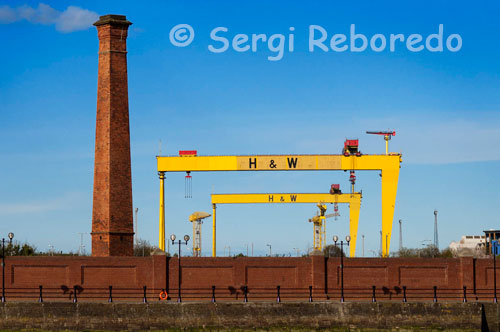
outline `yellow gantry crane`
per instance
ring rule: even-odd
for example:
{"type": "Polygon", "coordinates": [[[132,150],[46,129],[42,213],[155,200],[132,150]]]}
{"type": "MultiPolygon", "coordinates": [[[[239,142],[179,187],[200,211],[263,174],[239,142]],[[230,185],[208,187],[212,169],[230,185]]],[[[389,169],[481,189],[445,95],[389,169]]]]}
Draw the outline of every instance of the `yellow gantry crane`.
{"type": "Polygon", "coordinates": [[[192,222],[193,226],[193,256],[196,257],[201,257],[202,234],[201,230],[201,226],[203,222],[203,219],[207,218],[211,216],[209,213],[203,212],[195,212],[189,216],[189,221],[192,222]]]}
{"type": "Polygon", "coordinates": [[[307,203],[316,203],[321,202],[317,205],[344,203],[348,203],[350,208],[350,234],[352,238],[350,249],[350,256],[354,258],[356,246],[356,241],[359,219],[360,208],[362,195],[359,193],[339,194],[317,193],[270,193],[266,194],[211,194],[213,210],[212,217],[213,224],[212,237],[212,256],[216,258],[216,212],[217,204],[272,204],[307,203]]]}
{"type": "Polygon", "coordinates": [[[382,222],[383,256],[388,256],[390,244],[400,165],[402,158],[401,154],[395,153],[390,153],[383,155],[368,155],[364,154],[344,155],[327,154],[319,155],[259,155],[237,156],[198,156],[196,152],[188,155],[157,157],[157,168],[160,180],[160,241],[159,245],[160,249],[165,250],[165,231],[164,184],[166,172],[201,172],[224,171],[314,171],[337,170],[354,171],[363,170],[380,171],[382,195],[382,222]]]}

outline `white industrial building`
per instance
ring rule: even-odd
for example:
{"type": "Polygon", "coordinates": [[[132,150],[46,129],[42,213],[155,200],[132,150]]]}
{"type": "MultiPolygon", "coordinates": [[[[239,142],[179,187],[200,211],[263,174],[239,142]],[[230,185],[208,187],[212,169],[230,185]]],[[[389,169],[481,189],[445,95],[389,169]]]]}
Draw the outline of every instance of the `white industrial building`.
{"type": "Polygon", "coordinates": [[[462,257],[480,257],[485,256],[486,244],[486,237],[477,235],[465,235],[458,241],[454,241],[450,243],[449,248],[453,252],[455,256],[462,257]]]}

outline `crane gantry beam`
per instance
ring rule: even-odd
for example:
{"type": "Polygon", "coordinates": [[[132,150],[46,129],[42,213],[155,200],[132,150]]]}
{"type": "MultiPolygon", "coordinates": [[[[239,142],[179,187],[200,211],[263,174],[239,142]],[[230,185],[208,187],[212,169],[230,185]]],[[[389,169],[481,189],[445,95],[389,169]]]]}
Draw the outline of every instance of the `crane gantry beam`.
{"type": "Polygon", "coordinates": [[[216,257],[216,204],[278,204],[301,203],[314,203],[318,204],[337,203],[348,203],[350,207],[350,232],[352,240],[352,245],[350,248],[350,256],[354,257],[355,253],[357,233],[359,220],[359,215],[362,195],[360,193],[340,194],[318,193],[268,193],[264,194],[211,194],[213,211],[212,216],[213,225],[212,240],[212,256],[216,257]]]}
{"type": "MultiPolygon", "coordinates": [[[[388,256],[396,197],[400,165],[402,161],[401,154],[390,153],[385,155],[362,155],[358,156],[352,155],[347,156],[330,154],[306,155],[264,155],[230,156],[157,156],[157,168],[160,175],[160,181],[164,181],[164,172],[170,172],[248,171],[289,171],[340,170],[371,170],[380,171],[382,192],[382,231],[385,244],[382,249],[383,256],[388,256]]],[[[160,224],[164,214],[164,194],[160,191],[160,224]]],[[[160,240],[160,249],[162,245],[160,240]]]]}

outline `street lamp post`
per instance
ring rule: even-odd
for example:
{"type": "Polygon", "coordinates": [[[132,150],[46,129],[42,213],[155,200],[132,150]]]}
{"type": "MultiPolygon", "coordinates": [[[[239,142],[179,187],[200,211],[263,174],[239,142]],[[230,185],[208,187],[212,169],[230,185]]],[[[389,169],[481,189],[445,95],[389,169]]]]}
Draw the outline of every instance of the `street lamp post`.
{"type": "Polygon", "coordinates": [[[494,278],[493,276],[494,282],[494,303],[497,303],[496,283],[496,247],[498,246],[492,246],[493,262],[493,268],[494,278]]]}
{"type": "MultiPolygon", "coordinates": [[[[2,303],[6,302],[5,291],[5,238],[2,238],[2,294],[1,301],[2,303]]],[[[12,239],[14,238],[14,235],[11,231],[8,235],[9,241],[9,243],[12,243],[12,239]]]]}
{"type": "MultiPolygon", "coordinates": [[[[341,258],[341,262],[340,266],[341,272],[341,301],[343,304],[344,300],[344,279],[343,268],[344,270],[343,258],[344,254],[343,249],[343,245],[344,245],[343,241],[340,241],[340,247],[341,253],[340,251],[341,258]]],[[[335,235],[333,238],[334,244],[336,246],[337,246],[338,236],[335,235]]],[[[348,246],[351,239],[349,235],[347,235],[345,239],[346,239],[347,245],[348,246]]]]}
{"type": "MultiPolygon", "coordinates": [[[[182,302],[181,293],[181,244],[183,244],[187,245],[188,242],[190,238],[189,235],[185,235],[184,238],[184,242],[180,240],[177,241],[178,247],[178,301],[176,302],[182,302]]],[[[176,242],[175,241],[176,237],[173,233],[170,237],[173,246],[176,242]]]]}

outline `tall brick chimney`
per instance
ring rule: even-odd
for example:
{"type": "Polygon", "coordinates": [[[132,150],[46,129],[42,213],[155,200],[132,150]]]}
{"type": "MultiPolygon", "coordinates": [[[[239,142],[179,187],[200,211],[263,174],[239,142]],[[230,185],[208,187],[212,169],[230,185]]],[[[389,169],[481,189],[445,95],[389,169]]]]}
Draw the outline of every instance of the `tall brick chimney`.
{"type": "Polygon", "coordinates": [[[127,60],[126,41],[128,28],[132,23],[126,20],[126,16],[118,15],[104,15],[94,24],[98,29],[99,47],[96,136],[95,153],[92,228],[92,256],[133,256],[133,219],[129,119],[127,69],[127,60]]]}

